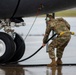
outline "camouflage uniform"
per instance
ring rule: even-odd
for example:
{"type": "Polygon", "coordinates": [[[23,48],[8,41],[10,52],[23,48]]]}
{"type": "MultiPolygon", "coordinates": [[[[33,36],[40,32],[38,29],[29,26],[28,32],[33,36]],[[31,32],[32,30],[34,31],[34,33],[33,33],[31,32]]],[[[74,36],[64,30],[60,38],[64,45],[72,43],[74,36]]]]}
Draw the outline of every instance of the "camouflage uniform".
{"type": "Polygon", "coordinates": [[[50,59],[55,58],[54,48],[57,48],[57,52],[56,56],[59,58],[62,58],[63,53],[64,49],[67,45],[70,40],[71,36],[71,34],[69,33],[64,33],[61,37],[60,34],[62,32],[69,32],[70,30],[70,25],[62,18],[59,18],[51,20],[51,22],[47,25],[44,38],[43,39],[43,43],[46,44],[46,42],[51,31],[52,30],[56,32],[57,36],[57,37],[53,39],[51,43],[49,44],[48,49],[49,57],[52,58],[50,59]]]}

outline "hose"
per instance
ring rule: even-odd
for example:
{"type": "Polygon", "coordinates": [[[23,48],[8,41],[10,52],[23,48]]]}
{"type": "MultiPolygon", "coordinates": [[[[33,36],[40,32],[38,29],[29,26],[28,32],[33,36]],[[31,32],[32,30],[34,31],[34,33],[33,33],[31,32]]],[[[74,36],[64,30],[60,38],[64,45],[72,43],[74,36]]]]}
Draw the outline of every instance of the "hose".
{"type": "MultiPolygon", "coordinates": [[[[31,55],[26,58],[23,59],[15,62],[9,62],[13,64],[24,61],[29,59],[39,52],[43,47],[42,45],[38,50],[31,55]]],[[[56,37],[56,32],[53,36],[48,39],[46,43],[48,43],[55,35],[56,37]]]]}

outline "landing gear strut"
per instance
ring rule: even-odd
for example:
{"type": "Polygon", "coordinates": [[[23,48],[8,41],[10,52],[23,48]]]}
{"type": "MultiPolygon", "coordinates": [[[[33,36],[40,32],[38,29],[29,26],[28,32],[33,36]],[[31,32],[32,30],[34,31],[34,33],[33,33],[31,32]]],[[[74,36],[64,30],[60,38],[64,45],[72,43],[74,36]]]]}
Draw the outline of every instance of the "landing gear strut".
{"type": "MultiPolygon", "coordinates": [[[[12,27],[12,22],[10,21],[10,19],[4,19],[0,21],[0,29],[2,29],[3,28],[5,32],[0,32],[0,63],[9,63],[9,62],[14,62],[17,61],[22,58],[23,55],[25,51],[25,44],[23,38],[18,33],[14,32],[14,30],[10,28],[12,27]]],[[[22,22],[21,25],[20,24],[18,25],[16,22],[13,22],[14,23],[13,26],[18,26],[18,27],[22,25],[22,22]]],[[[23,21],[22,21],[23,22],[23,21]]]]}

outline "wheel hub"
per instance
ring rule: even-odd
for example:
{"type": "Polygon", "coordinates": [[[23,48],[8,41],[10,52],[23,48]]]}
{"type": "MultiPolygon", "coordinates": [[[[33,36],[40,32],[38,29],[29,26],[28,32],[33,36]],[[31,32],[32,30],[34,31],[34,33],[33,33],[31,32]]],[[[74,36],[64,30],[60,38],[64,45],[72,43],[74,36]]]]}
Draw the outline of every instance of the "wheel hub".
{"type": "Polygon", "coordinates": [[[5,53],[6,47],[4,42],[2,42],[4,41],[0,39],[0,57],[5,53]]]}

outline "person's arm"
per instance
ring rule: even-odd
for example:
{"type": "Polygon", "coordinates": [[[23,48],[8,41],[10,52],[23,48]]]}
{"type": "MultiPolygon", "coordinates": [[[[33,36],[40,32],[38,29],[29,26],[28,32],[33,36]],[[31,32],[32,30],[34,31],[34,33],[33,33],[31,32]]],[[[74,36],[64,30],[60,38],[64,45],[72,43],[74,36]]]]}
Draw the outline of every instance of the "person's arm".
{"type": "Polygon", "coordinates": [[[43,45],[46,44],[46,43],[48,39],[48,37],[51,31],[51,27],[49,23],[47,27],[46,26],[45,34],[43,40],[43,45]]]}

